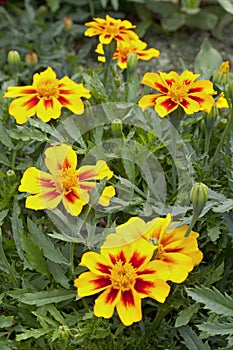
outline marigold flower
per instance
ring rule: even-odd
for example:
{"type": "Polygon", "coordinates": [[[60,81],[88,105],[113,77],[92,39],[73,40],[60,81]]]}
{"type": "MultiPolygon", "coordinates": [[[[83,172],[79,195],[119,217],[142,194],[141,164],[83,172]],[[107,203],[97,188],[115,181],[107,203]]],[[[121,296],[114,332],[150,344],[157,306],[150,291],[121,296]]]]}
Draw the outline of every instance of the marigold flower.
{"type": "Polygon", "coordinates": [[[201,74],[195,74],[186,70],[180,76],[174,71],[167,73],[160,72],[156,73],[150,72],[145,74],[142,80],[142,83],[150,87],[159,91],[161,93],[145,95],[139,101],[139,106],[144,110],[152,106],[161,118],[177,109],[179,105],[184,109],[185,113],[190,114],[203,110],[209,112],[214,102],[214,98],[211,96],[217,93],[213,89],[213,83],[207,80],[199,80],[195,81],[201,74]]]}
{"type": "Polygon", "coordinates": [[[222,91],[219,97],[216,102],[218,108],[220,109],[225,108],[229,108],[229,105],[224,95],[224,91],[223,93],[222,91]]]}
{"type": "Polygon", "coordinates": [[[126,244],[126,242],[132,242],[136,240],[140,237],[142,237],[150,242],[155,246],[157,250],[155,258],[156,260],[160,260],[166,264],[170,272],[170,276],[169,279],[174,282],[179,283],[183,282],[187,277],[189,272],[192,271],[195,265],[199,264],[203,257],[202,252],[198,249],[197,238],[199,234],[191,230],[189,237],[184,237],[187,229],[188,225],[184,225],[180,227],[173,227],[178,222],[171,222],[171,216],[169,213],[166,218],[156,218],[146,223],[141,219],[137,217],[130,218],[126,223],[116,227],[116,234],[112,234],[108,235],[104,244],[103,247],[108,249],[126,244]]]}
{"type": "MultiPolygon", "coordinates": [[[[153,59],[151,58],[156,58],[160,55],[160,51],[156,49],[152,48],[146,50],[147,44],[144,42],[138,39],[139,40],[129,40],[117,43],[117,48],[113,56],[113,60],[118,60],[118,66],[122,69],[128,68],[127,67],[127,59],[131,53],[135,53],[137,55],[138,59],[145,60],[147,61],[153,59]]],[[[95,51],[99,54],[104,55],[103,44],[99,43],[96,50],[95,51]]],[[[106,58],[103,56],[98,56],[98,60],[102,62],[106,62],[106,58]]]]}
{"type": "Polygon", "coordinates": [[[114,39],[118,41],[133,40],[138,40],[138,35],[130,29],[137,27],[127,20],[115,19],[106,14],[106,19],[100,18],[94,18],[94,21],[85,23],[86,26],[90,27],[84,33],[85,36],[91,37],[99,34],[99,39],[100,43],[104,44],[108,44],[114,39]]]}
{"type": "Polygon", "coordinates": [[[52,118],[56,119],[60,117],[62,107],[66,107],[74,113],[79,114],[83,113],[84,107],[81,97],[90,98],[91,96],[89,91],[83,87],[83,84],[77,84],[66,76],[59,80],[56,77],[56,73],[49,66],[45,71],[39,74],[37,72],[33,77],[33,84],[29,86],[9,87],[4,96],[8,98],[20,97],[10,103],[9,112],[16,120],[18,124],[24,124],[27,120],[35,114],[46,123],[52,118]]]}
{"type": "Polygon", "coordinates": [[[78,296],[88,296],[102,292],[95,301],[94,310],[94,314],[98,317],[110,318],[113,314],[115,306],[122,323],[127,327],[133,323],[142,320],[141,299],[150,297],[162,303],[164,303],[170,289],[169,285],[165,282],[169,277],[169,272],[166,265],[162,262],[156,260],[150,261],[153,255],[155,247],[145,240],[141,238],[131,244],[127,244],[117,248],[109,249],[101,248],[100,254],[93,252],[88,252],[83,255],[80,265],[87,267],[90,271],[83,273],[73,282],[78,289],[78,296]]]}
{"type": "MultiPolygon", "coordinates": [[[[61,200],[67,212],[74,216],[79,215],[82,210],[83,206],[89,202],[89,196],[88,192],[92,190],[96,185],[95,181],[105,178],[109,179],[113,176],[113,172],[109,169],[105,161],[101,160],[97,161],[96,165],[85,165],[76,170],[77,162],[77,156],[71,146],[63,144],[47,148],[45,152],[45,164],[50,173],[45,172],[33,167],[28,168],[24,173],[19,187],[19,191],[34,194],[26,198],[26,208],[37,210],[44,209],[53,209],[58,206],[61,200]]],[[[109,200],[115,193],[113,186],[109,186],[104,189],[99,199],[99,203],[104,206],[109,205],[109,200]]]]}

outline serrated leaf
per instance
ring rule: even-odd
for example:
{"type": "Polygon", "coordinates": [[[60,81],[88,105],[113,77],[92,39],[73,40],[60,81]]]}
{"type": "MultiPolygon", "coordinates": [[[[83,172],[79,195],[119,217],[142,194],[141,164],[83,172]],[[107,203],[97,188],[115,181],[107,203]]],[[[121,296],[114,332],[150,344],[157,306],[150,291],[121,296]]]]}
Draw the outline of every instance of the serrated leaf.
{"type": "Polygon", "coordinates": [[[55,262],[56,263],[68,265],[70,264],[60,251],[52,242],[48,237],[46,237],[44,233],[38,229],[37,225],[31,220],[28,217],[28,228],[32,238],[33,242],[41,249],[42,249],[44,256],[50,260],[55,262]]]}
{"type": "Polygon", "coordinates": [[[65,276],[65,272],[63,268],[62,268],[60,264],[55,263],[52,261],[48,261],[47,263],[49,270],[53,277],[55,281],[63,287],[68,289],[70,286],[69,284],[70,280],[65,276]]]}
{"type": "Polygon", "coordinates": [[[47,329],[42,328],[44,329],[35,329],[25,330],[24,333],[16,335],[16,341],[21,342],[19,341],[25,340],[30,338],[34,338],[37,339],[51,332],[52,331],[49,328],[47,329]]]}
{"type": "Polygon", "coordinates": [[[176,328],[179,327],[183,326],[188,324],[192,316],[196,313],[197,313],[199,306],[198,304],[193,304],[183,310],[180,311],[176,320],[175,325],[176,328]]]}
{"type": "Polygon", "coordinates": [[[233,333],[233,324],[231,323],[222,322],[209,323],[211,322],[206,322],[202,324],[197,326],[199,330],[200,330],[210,335],[211,335],[215,336],[216,334],[223,335],[232,335],[233,333]]]}
{"type": "Polygon", "coordinates": [[[2,122],[0,120],[0,140],[2,144],[11,149],[15,148],[14,147],[14,145],[11,140],[8,134],[8,132],[5,127],[4,127],[2,122]]]}
{"type": "Polygon", "coordinates": [[[227,316],[233,316],[233,298],[226,294],[224,295],[218,290],[214,287],[210,289],[206,287],[198,287],[194,288],[186,289],[188,295],[192,298],[198,302],[205,304],[204,308],[208,309],[213,312],[220,315],[227,316]]]}
{"type": "Polygon", "coordinates": [[[229,211],[233,209],[233,199],[227,199],[227,200],[223,202],[223,203],[218,206],[213,208],[213,211],[219,213],[224,213],[229,211]]]}
{"type": "Polygon", "coordinates": [[[5,218],[7,215],[9,211],[10,210],[6,209],[1,211],[0,212],[0,225],[1,227],[3,223],[5,218]]]}
{"type": "Polygon", "coordinates": [[[207,345],[209,344],[204,344],[202,341],[196,334],[189,326],[183,326],[178,329],[182,337],[184,338],[185,344],[188,350],[210,350],[210,347],[207,345]]]}
{"type": "Polygon", "coordinates": [[[215,49],[212,46],[207,38],[206,37],[202,44],[200,50],[197,55],[195,59],[194,66],[195,72],[198,73],[202,74],[202,78],[209,79],[212,75],[212,74],[218,70],[222,62],[222,58],[219,52],[215,49]]]}
{"type": "Polygon", "coordinates": [[[218,228],[220,227],[215,226],[217,227],[213,227],[209,229],[208,230],[208,235],[213,243],[214,242],[219,238],[219,237],[221,233],[220,229],[218,228]]]}
{"type": "Polygon", "coordinates": [[[29,293],[25,293],[20,297],[20,301],[28,305],[32,305],[41,306],[52,303],[56,303],[75,298],[75,291],[71,291],[66,289],[55,289],[53,290],[45,291],[29,293]]]}

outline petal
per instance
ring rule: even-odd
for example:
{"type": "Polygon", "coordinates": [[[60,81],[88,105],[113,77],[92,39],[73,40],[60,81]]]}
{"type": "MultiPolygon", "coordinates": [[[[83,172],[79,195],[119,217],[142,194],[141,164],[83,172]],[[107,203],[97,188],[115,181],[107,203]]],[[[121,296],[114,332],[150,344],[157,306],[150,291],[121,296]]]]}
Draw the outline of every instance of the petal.
{"type": "Polygon", "coordinates": [[[34,74],[33,79],[33,87],[36,87],[37,84],[40,83],[41,79],[45,80],[49,79],[47,80],[55,80],[56,78],[56,74],[51,67],[48,67],[46,70],[40,73],[38,73],[34,74]]]}
{"type": "Polygon", "coordinates": [[[125,238],[129,243],[136,240],[141,237],[143,237],[146,232],[148,231],[149,227],[152,224],[145,223],[145,221],[140,218],[136,217],[132,217],[125,223],[117,226],[116,229],[116,233],[121,236],[125,238]]]}
{"type": "MultiPolygon", "coordinates": [[[[189,95],[189,96],[185,98],[178,104],[182,106],[186,114],[192,114],[196,112],[197,112],[202,109],[200,105],[200,103],[204,102],[203,99],[201,99],[198,95],[195,99],[195,96],[189,95]]],[[[213,101],[214,103],[214,100],[213,101]]]]}
{"type": "Polygon", "coordinates": [[[205,92],[203,93],[214,95],[212,94],[216,94],[216,90],[215,92],[213,88],[213,83],[207,80],[196,80],[198,81],[194,82],[190,85],[189,94],[192,93],[205,92]]]}
{"type": "Polygon", "coordinates": [[[45,209],[49,209],[51,210],[57,207],[61,200],[61,195],[60,193],[55,191],[56,190],[51,190],[47,192],[42,194],[42,193],[32,196],[27,197],[25,206],[28,208],[36,210],[45,209]]]}
{"type": "Polygon", "coordinates": [[[78,294],[80,297],[92,295],[97,293],[107,288],[111,283],[110,279],[105,276],[97,275],[99,276],[96,275],[92,272],[84,272],[76,279],[74,281],[75,286],[78,288],[78,294]]]}
{"type": "Polygon", "coordinates": [[[178,103],[174,102],[170,97],[166,96],[161,96],[156,99],[155,110],[158,114],[160,117],[164,117],[170,113],[178,108],[178,103]]]}
{"type": "Polygon", "coordinates": [[[163,93],[168,93],[168,88],[169,88],[167,84],[161,77],[159,74],[151,72],[149,72],[144,75],[142,80],[142,84],[146,85],[163,93]]]}
{"type": "Polygon", "coordinates": [[[111,272],[112,265],[109,259],[108,259],[104,256],[95,252],[87,252],[83,254],[80,264],[81,266],[85,266],[91,271],[96,274],[101,275],[106,274],[104,275],[109,275],[111,272]]]}
{"type": "Polygon", "coordinates": [[[138,102],[139,107],[142,108],[143,111],[155,105],[158,98],[164,95],[160,94],[150,94],[148,95],[144,95],[138,102]]]}
{"type": "Polygon", "coordinates": [[[41,98],[37,106],[37,112],[36,110],[37,116],[44,122],[48,122],[51,118],[56,119],[60,117],[61,113],[61,105],[57,98],[52,97],[49,99],[45,98],[41,98]]]}
{"type": "Polygon", "coordinates": [[[219,98],[218,98],[216,102],[217,106],[219,109],[224,108],[229,108],[229,105],[225,97],[224,98],[224,93],[221,93],[219,98]]]}
{"type": "Polygon", "coordinates": [[[180,253],[163,253],[160,258],[161,260],[167,264],[170,272],[170,280],[174,282],[179,283],[183,282],[187,277],[189,272],[193,269],[194,265],[192,261],[192,258],[180,253]]]}
{"type": "Polygon", "coordinates": [[[130,326],[133,322],[138,322],[142,319],[141,300],[138,295],[134,290],[128,290],[124,291],[121,291],[120,299],[118,303],[116,304],[116,308],[119,316],[122,322],[125,326],[130,326]]]}
{"type": "Polygon", "coordinates": [[[41,192],[41,186],[40,179],[44,179],[48,181],[52,181],[52,175],[45,172],[41,171],[34,167],[29,167],[31,168],[26,169],[21,180],[21,184],[18,189],[21,192],[27,192],[32,194],[36,194],[41,192]]]}
{"type": "Polygon", "coordinates": [[[110,43],[114,37],[114,36],[109,34],[103,33],[105,34],[100,34],[99,39],[100,43],[102,44],[106,44],[106,45],[110,44],[110,43]]]}
{"type": "Polygon", "coordinates": [[[140,297],[141,298],[150,297],[160,302],[160,303],[164,303],[170,291],[170,286],[162,279],[157,278],[157,279],[152,275],[148,276],[147,275],[147,279],[141,278],[143,277],[137,278],[135,285],[133,286],[140,297]]]}
{"type": "Polygon", "coordinates": [[[146,280],[149,278],[150,281],[151,279],[150,275],[151,276],[152,276],[156,279],[170,280],[170,272],[168,267],[166,263],[162,261],[153,259],[155,260],[150,261],[145,265],[141,267],[137,270],[137,276],[146,280]]]}
{"type": "Polygon", "coordinates": [[[9,107],[9,114],[13,116],[16,120],[18,124],[24,124],[27,120],[29,118],[34,115],[35,115],[37,108],[37,107],[39,100],[37,96],[35,95],[29,95],[27,96],[21,97],[11,102],[10,106],[9,107]]]}
{"type": "Polygon", "coordinates": [[[83,206],[87,204],[89,200],[89,195],[86,193],[84,198],[83,194],[78,187],[74,187],[69,193],[63,195],[62,201],[64,206],[68,213],[69,213],[74,216],[76,216],[80,214],[83,208],[83,206]]]}
{"type": "Polygon", "coordinates": [[[199,103],[199,110],[207,110],[208,112],[210,111],[212,107],[215,102],[213,97],[211,95],[204,93],[197,93],[195,94],[190,94],[188,95],[190,99],[192,99],[199,103]]]}
{"type": "Polygon", "coordinates": [[[25,207],[31,209],[35,210],[39,210],[46,209],[45,201],[42,199],[42,195],[41,194],[37,194],[37,195],[30,196],[26,198],[25,207]]]}
{"type": "Polygon", "coordinates": [[[100,317],[108,318],[112,317],[114,310],[115,307],[118,302],[120,297],[120,293],[118,289],[108,288],[95,300],[94,311],[95,316],[100,317]]]}
{"type": "Polygon", "coordinates": [[[45,154],[45,162],[46,166],[51,173],[55,175],[60,174],[61,171],[64,167],[64,169],[69,168],[76,169],[77,163],[77,156],[75,152],[70,145],[62,144],[61,145],[53,146],[46,149],[45,154]]]}
{"type": "Polygon", "coordinates": [[[159,241],[161,241],[163,236],[167,229],[171,221],[171,215],[169,214],[165,217],[167,218],[156,218],[151,221],[148,222],[148,229],[144,236],[146,239],[155,238],[159,241]]]}
{"type": "Polygon", "coordinates": [[[186,70],[180,75],[180,79],[187,84],[186,85],[196,86],[195,85],[196,83],[197,82],[193,83],[200,75],[201,74],[194,74],[193,72],[186,70]]]}
{"type": "Polygon", "coordinates": [[[144,60],[152,60],[150,59],[159,57],[160,53],[160,51],[153,48],[150,49],[142,51],[136,51],[136,53],[139,59],[144,60]]]}
{"type": "Polygon", "coordinates": [[[109,186],[105,187],[102,193],[98,203],[103,206],[109,206],[110,202],[110,200],[115,194],[116,193],[114,187],[112,186],[109,186]]]}
{"type": "Polygon", "coordinates": [[[146,264],[150,261],[154,253],[156,247],[152,244],[147,241],[143,238],[139,238],[139,239],[131,243],[130,245],[132,252],[129,261],[135,269],[140,269],[146,264]]]}
{"type": "Polygon", "coordinates": [[[29,95],[36,95],[37,93],[36,89],[31,85],[32,86],[23,86],[17,87],[19,86],[13,87],[8,87],[6,92],[3,97],[5,97],[12,98],[26,95],[30,98],[31,96],[29,95]]]}
{"type": "Polygon", "coordinates": [[[78,173],[79,181],[92,180],[100,180],[105,178],[109,179],[113,176],[113,172],[108,167],[106,162],[102,160],[98,160],[100,161],[97,161],[96,165],[92,166],[88,165],[83,166],[78,169],[78,173]]]}

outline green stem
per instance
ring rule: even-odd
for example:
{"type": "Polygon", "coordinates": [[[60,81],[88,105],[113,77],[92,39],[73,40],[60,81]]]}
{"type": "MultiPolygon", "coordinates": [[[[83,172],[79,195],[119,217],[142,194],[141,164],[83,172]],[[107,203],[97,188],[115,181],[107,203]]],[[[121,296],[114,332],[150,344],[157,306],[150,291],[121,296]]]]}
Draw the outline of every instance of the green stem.
{"type": "Polygon", "coordinates": [[[70,260],[71,270],[72,276],[74,273],[74,257],[75,247],[75,243],[71,243],[70,250],[71,248],[70,256],[70,260]]]}
{"type": "Polygon", "coordinates": [[[230,118],[228,124],[229,125],[226,125],[223,133],[219,143],[213,156],[210,162],[208,170],[208,174],[210,173],[215,163],[217,157],[225,141],[228,136],[229,132],[232,130],[233,126],[233,108],[231,109],[230,118]]]}
{"type": "Polygon", "coordinates": [[[209,147],[210,143],[211,134],[210,130],[206,128],[205,137],[205,144],[204,151],[205,155],[208,155],[209,151],[209,147]]]}
{"type": "Polygon", "coordinates": [[[193,215],[190,223],[184,236],[184,237],[188,237],[190,233],[196,222],[197,218],[197,216],[195,215],[193,215]]]}
{"type": "Polygon", "coordinates": [[[106,62],[104,74],[104,84],[105,88],[106,88],[108,84],[107,83],[109,76],[110,67],[111,63],[110,62],[106,62]]]}

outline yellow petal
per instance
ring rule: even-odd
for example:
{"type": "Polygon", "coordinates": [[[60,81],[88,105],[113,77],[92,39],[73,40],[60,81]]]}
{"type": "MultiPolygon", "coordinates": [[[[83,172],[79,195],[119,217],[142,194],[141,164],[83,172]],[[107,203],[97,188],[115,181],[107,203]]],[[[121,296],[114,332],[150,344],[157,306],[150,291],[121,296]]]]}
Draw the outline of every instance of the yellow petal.
{"type": "Polygon", "coordinates": [[[25,96],[15,99],[17,100],[12,101],[9,107],[9,114],[13,116],[18,124],[24,124],[27,120],[29,118],[35,114],[37,109],[37,107],[39,100],[36,95],[27,95],[29,96],[25,96]]]}
{"type": "Polygon", "coordinates": [[[60,174],[63,168],[69,168],[76,169],[77,163],[77,156],[75,152],[70,145],[62,144],[61,145],[53,146],[46,149],[45,154],[45,162],[46,166],[50,172],[54,175],[60,174]]]}
{"type": "Polygon", "coordinates": [[[30,95],[36,95],[37,93],[36,89],[31,85],[29,86],[23,86],[17,87],[19,86],[13,87],[8,87],[6,92],[3,97],[14,98],[14,97],[25,96],[25,95],[29,97],[30,98],[29,94],[30,95]]]}
{"type": "Polygon", "coordinates": [[[78,289],[78,295],[81,297],[85,296],[89,296],[100,292],[105,289],[108,288],[111,283],[110,279],[105,276],[99,275],[97,275],[90,271],[82,273],[77,279],[73,280],[75,285],[78,289]]]}
{"type": "Polygon", "coordinates": [[[85,266],[91,271],[96,274],[101,275],[106,274],[104,275],[108,275],[112,272],[110,271],[112,266],[112,265],[110,261],[104,256],[95,252],[87,252],[83,254],[80,264],[81,266],[85,266]]]}
{"type": "Polygon", "coordinates": [[[104,178],[110,179],[113,175],[113,173],[108,167],[106,162],[102,160],[98,160],[95,166],[86,165],[79,168],[78,171],[79,181],[92,180],[100,180],[104,178]]]}
{"type": "Polygon", "coordinates": [[[174,102],[170,97],[166,96],[161,96],[156,99],[155,110],[158,114],[160,117],[164,117],[170,113],[178,108],[178,103],[174,102]]]}
{"type": "Polygon", "coordinates": [[[160,96],[163,96],[160,94],[150,94],[148,95],[144,95],[138,102],[139,107],[142,108],[143,111],[155,105],[157,100],[160,96]]]}
{"type": "Polygon", "coordinates": [[[83,208],[83,206],[87,204],[89,200],[89,195],[86,193],[85,199],[84,197],[82,194],[82,193],[78,187],[74,187],[69,193],[63,195],[62,201],[65,208],[68,213],[74,216],[76,216],[80,214],[83,208]]]}
{"type": "Polygon", "coordinates": [[[118,302],[120,297],[120,293],[118,289],[108,288],[95,300],[94,311],[95,316],[100,317],[108,318],[112,317],[114,310],[115,306],[118,302]]]}
{"type": "Polygon", "coordinates": [[[106,187],[105,187],[102,193],[100,198],[99,199],[99,204],[103,206],[109,206],[110,202],[110,200],[115,194],[115,190],[113,186],[108,186],[106,187]]]}
{"type": "Polygon", "coordinates": [[[138,295],[134,290],[127,290],[125,291],[121,291],[120,299],[118,303],[116,304],[116,308],[119,316],[122,322],[125,326],[129,326],[135,322],[139,322],[142,318],[141,301],[141,300],[138,295]]]}
{"type": "Polygon", "coordinates": [[[177,253],[164,253],[161,257],[162,261],[166,263],[170,272],[170,280],[174,282],[179,283],[183,282],[187,277],[189,272],[192,271],[192,270],[194,266],[193,262],[191,258],[183,254],[177,253]]]}
{"type": "Polygon", "coordinates": [[[29,167],[31,168],[26,169],[21,180],[21,184],[18,189],[21,192],[27,192],[32,194],[36,194],[42,192],[46,192],[48,187],[46,187],[46,182],[52,182],[52,178],[51,174],[41,171],[34,167],[29,167]],[[45,187],[44,191],[43,187],[45,187]]]}
{"type": "Polygon", "coordinates": [[[38,118],[39,118],[44,122],[48,122],[51,118],[56,119],[60,117],[61,113],[61,105],[59,101],[56,98],[52,97],[49,99],[45,98],[41,98],[37,106],[37,111],[36,111],[38,118]]]}

